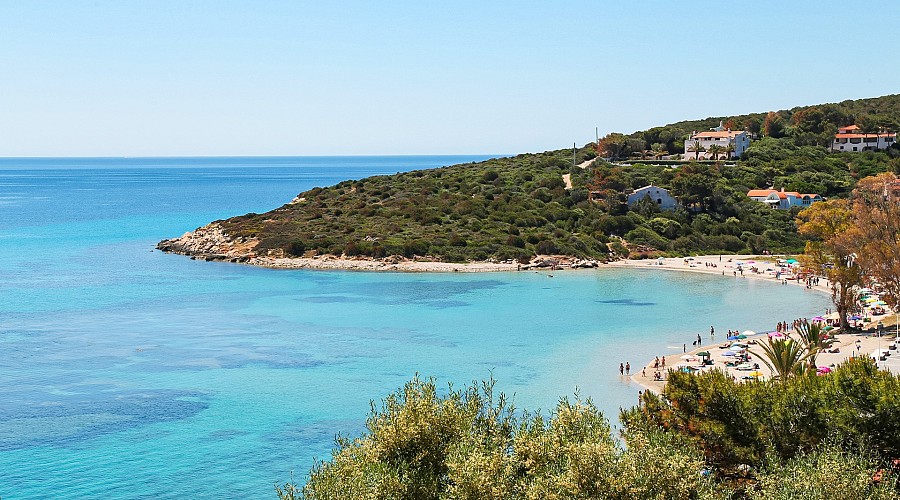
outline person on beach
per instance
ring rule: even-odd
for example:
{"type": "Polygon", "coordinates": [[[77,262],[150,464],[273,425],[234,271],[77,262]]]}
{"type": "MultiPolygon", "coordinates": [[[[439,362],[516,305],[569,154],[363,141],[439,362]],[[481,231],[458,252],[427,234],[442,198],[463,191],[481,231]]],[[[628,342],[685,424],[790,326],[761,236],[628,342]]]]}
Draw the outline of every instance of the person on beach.
{"type": "Polygon", "coordinates": [[[630,374],[630,362],[626,362],[625,368],[625,372],[626,374],[630,374]]]}
{"type": "Polygon", "coordinates": [[[659,358],[658,356],[656,357],[655,358],[653,367],[655,368],[659,368],[659,358]]]}
{"type": "Polygon", "coordinates": [[[661,367],[665,367],[666,364],[665,357],[664,355],[661,359],[661,367]]]}
{"type": "MultiPolygon", "coordinates": [[[[700,334],[698,334],[697,337],[697,345],[700,345],[702,342],[700,334]]],[[[710,332],[711,338],[713,335],[713,330],[712,327],[710,332]]]]}
{"type": "Polygon", "coordinates": [[[645,367],[643,367],[641,372],[642,376],[642,377],[646,378],[645,367]]]}
{"type": "MultiPolygon", "coordinates": [[[[713,337],[715,331],[713,326],[711,326],[710,329],[710,336],[713,337]]],[[[700,339],[700,337],[698,333],[698,342],[700,339]]]]}
{"type": "Polygon", "coordinates": [[[624,364],[622,363],[620,363],[620,368],[619,366],[620,374],[620,375],[624,375],[624,364]]]}

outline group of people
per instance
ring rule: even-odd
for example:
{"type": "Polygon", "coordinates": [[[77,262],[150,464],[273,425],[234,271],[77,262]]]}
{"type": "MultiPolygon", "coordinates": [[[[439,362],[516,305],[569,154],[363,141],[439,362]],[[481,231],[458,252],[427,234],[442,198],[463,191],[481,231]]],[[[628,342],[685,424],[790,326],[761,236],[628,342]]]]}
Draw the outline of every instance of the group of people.
{"type": "Polygon", "coordinates": [[[626,362],[624,363],[620,363],[620,368],[619,366],[620,374],[621,375],[629,375],[630,373],[630,362],[626,362]]]}

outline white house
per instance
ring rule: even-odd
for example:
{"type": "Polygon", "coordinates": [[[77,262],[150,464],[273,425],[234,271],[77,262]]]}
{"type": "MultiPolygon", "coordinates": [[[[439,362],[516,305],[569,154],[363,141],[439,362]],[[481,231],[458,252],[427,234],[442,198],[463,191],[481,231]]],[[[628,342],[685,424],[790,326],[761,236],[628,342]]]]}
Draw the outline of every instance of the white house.
{"type": "Polygon", "coordinates": [[[878,133],[861,133],[859,127],[855,125],[839,128],[832,145],[832,151],[844,151],[855,152],[860,151],[883,150],[891,147],[896,141],[896,133],[882,131],[878,133]]]}
{"type": "Polygon", "coordinates": [[[777,191],[773,189],[763,189],[759,190],[752,190],[748,191],[747,196],[756,201],[768,204],[773,208],[786,210],[794,206],[806,207],[816,202],[824,201],[823,197],[817,194],[802,194],[794,192],[777,191]]]}
{"type": "Polygon", "coordinates": [[[637,189],[627,196],[627,205],[630,207],[639,200],[649,197],[661,210],[670,210],[676,208],[679,204],[677,200],[669,194],[669,192],[665,189],[651,184],[647,186],[637,189]]]}
{"type": "Polygon", "coordinates": [[[749,146],[750,142],[750,135],[745,131],[734,131],[724,128],[720,122],[720,126],[705,132],[693,132],[689,138],[685,141],[684,146],[685,150],[684,159],[714,159],[709,151],[710,146],[717,145],[722,148],[721,155],[726,155],[725,149],[729,144],[733,144],[734,150],[727,155],[730,158],[740,157],[749,146]],[[699,143],[703,151],[699,152],[690,151],[695,143],[699,143]]]}

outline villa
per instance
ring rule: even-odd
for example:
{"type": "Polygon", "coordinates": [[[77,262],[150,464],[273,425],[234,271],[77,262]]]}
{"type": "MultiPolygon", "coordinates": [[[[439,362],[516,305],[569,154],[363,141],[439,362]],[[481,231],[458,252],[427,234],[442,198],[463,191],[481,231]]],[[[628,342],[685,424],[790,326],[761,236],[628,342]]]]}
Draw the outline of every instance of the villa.
{"type": "Polygon", "coordinates": [[[705,132],[693,132],[684,144],[684,159],[719,159],[713,158],[710,152],[710,146],[718,146],[720,149],[719,155],[725,155],[729,158],[736,158],[741,156],[749,146],[750,142],[750,135],[745,131],[733,131],[723,127],[720,122],[720,126],[705,132]],[[700,147],[700,151],[695,151],[698,143],[700,147]]]}
{"type": "Polygon", "coordinates": [[[846,151],[850,152],[884,150],[892,146],[896,141],[896,134],[882,130],[877,133],[861,133],[859,127],[854,125],[839,128],[835,136],[832,146],[832,151],[846,151]]]}
{"type": "Polygon", "coordinates": [[[637,189],[627,196],[627,205],[630,207],[640,200],[649,197],[661,210],[671,210],[676,208],[679,204],[675,198],[669,194],[668,190],[651,184],[647,186],[637,189]]]}
{"type": "Polygon", "coordinates": [[[772,189],[749,190],[747,196],[755,201],[768,204],[772,208],[786,210],[794,206],[807,207],[816,202],[824,201],[823,197],[817,194],[802,194],[795,192],[785,192],[783,189],[779,191],[772,189]]]}

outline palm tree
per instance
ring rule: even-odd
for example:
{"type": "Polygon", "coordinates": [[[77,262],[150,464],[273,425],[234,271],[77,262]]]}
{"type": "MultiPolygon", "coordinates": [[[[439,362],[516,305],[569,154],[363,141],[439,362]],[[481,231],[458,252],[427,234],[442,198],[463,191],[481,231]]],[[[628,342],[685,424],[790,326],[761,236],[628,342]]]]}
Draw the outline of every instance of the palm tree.
{"type": "Polygon", "coordinates": [[[696,141],[687,147],[687,152],[695,152],[695,160],[699,160],[699,154],[706,151],[706,148],[702,146],[699,141],[696,141]]]}
{"type": "Polygon", "coordinates": [[[776,339],[770,338],[766,344],[758,344],[763,350],[761,354],[754,352],[772,372],[773,378],[780,379],[785,379],[791,376],[802,374],[805,368],[805,362],[808,355],[805,351],[804,345],[792,339],[776,339]]]}
{"type": "Polygon", "coordinates": [[[709,147],[707,151],[709,152],[712,159],[714,160],[718,160],[720,155],[724,149],[723,147],[717,144],[714,144],[709,147]]]}
{"type": "Polygon", "coordinates": [[[729,141],[729,142],[725,147],[724,151],[726,155],[726,159],[727,159],[731,158],[735,151],[735,147],[734,142],[729,141]]]}
{"type": "Polygon", "coordinates": [[[654,143],[651,147],[651,151],[655,159],[659,160],[668,153],[665,144],[661,143],[654,143]]]}
{"type": "Polygon", "coordinates": [[[811,367],[815,367],[815,362],[817,354],[825,348],[825,339],[822,333],[822,327],[820,323],[813,323],[803,322],[797,329],[800,336],[800,340],[804,345],[807,352],[806,359],[811,367]]]}

